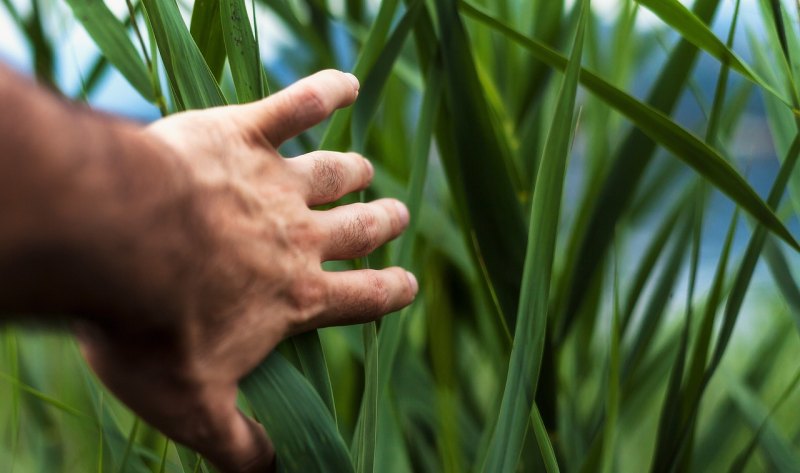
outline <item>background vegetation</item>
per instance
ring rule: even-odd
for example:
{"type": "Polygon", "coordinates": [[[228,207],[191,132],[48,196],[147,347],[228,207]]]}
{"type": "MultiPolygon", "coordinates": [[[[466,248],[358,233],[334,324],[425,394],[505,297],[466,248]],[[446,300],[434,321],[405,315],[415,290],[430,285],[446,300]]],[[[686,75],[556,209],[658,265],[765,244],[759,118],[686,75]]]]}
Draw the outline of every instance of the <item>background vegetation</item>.
{"type": "MultiPolygon", "coordinates": [[[[301,76],[328,66],[353,71],[363,82],[358,104],[285,146],[286,156],[320,148],[361,150],[377,164],[375,184],[362,198],[393,195],[408,201],[413,217],[408,234],[363,262],[331,264],[332,271],[359,264],[408,266],[419,275],[422,296],[412,307],[375,325],[328,329],[289,340],[243,383],[241,403],[270,429],[284,471],[389,472],[800,471],[799,357],[800,295],[795,279],[800,180],[793,171],[800,150],[797,75],[800,71],[799,3],[763,0],[696,0],[689,10],[675,0],[621,0],[611,16],[593,13],[589,0],[338,0],[196,0],[129,0],[118,17],[100,0],[2,2],[2,8],[28,42],[34,71],[42,84],[91,103],[112,67],[159,113],[255,100],[301,76]],[[101,53],[81,70],[81,90],[67,90],[59,80],[57,40],[49,27],[67,12],[89,33],[101,53]],[[263,28],[280,29],[285,42],[277,58],[262,64],[263,28]],[[659,28],[641,28],[638,19],[656,15],[659,28]]],[[[99,385],[81,360],[73,340],[61,333],[5,326],[0,357],[0,469],[7,472],[146,471],[190,472],[210,470],[194,453],[172,443],[134,417],[99,385]]]]}

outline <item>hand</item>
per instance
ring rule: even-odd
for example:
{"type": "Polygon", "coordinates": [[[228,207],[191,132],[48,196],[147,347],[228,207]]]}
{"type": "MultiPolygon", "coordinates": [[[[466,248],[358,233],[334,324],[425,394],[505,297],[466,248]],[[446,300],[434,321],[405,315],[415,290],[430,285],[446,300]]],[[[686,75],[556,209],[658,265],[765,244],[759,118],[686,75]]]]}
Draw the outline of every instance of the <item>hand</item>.
{"type": "Polygon", "coordinates": [[[415,278],[401,268],[330,273],[321,270],[321,261],[360,258],[399,234],[410,220],[404,204],[391,199],[348,205],[321,212],[308,207],[333,202],[346,194],[367,187],[374,173],[368,161],[357,154],[320,151],[285,160],[277,151],[281,143],[325,119],[337,108],[349,106],[357,96],[358,82],[352,75],[325,70],[257,103],[182,113],[159,121],[142,131],[145,140],[185,170],[183,197],[159,211],[171,218],[155,219],[147,233],[132,240],[130,253],[136,255],[124,282],[126,297],[138,312],[126,322],[105,325],[85,322],[77,330],[85,356],[104,383],[142,418],[172,438],[195,449],[225,472],[268,471],[275,456],[263,429],[236,409],[237,383],[289,335],[321,327],[368,322],[410,304],[418,290],[415,278]]]}

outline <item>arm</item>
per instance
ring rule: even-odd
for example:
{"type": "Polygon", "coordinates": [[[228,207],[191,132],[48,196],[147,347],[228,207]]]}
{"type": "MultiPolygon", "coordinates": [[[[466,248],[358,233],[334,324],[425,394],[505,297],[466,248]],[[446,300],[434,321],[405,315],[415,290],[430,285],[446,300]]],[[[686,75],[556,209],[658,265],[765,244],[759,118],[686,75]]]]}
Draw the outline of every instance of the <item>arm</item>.
{"type": "Polygon", "coordinates": [[[355,101],[358,85],[354,77],[335,71],[321,72],[257,103],[175,115],[145,128],[96,114],[60,101],[0,69],[0,159],[0,295],[0,313],[25,314],[24,318],[47,319],[57,314],[74,321],[84,355],[106,385],[144,419],[178,441],[196,449],[225,472],[265,471],[274,460],[271,446],[264,430],[235,409],[237,382],[252,369],[285,337],[313,328],[372,320],[411,303],[418,288],[413,276],[399,268],[328,273],[321,270],[321,261],[361,257],[403,231],[409,216],[403,204],[389,199],[314,212],[308,207],[335,201],[344,194],[367,187],[373,175],[370,163],[353,153],[318,152],[285,160],[276,151],[281,143],[355,101]]]}

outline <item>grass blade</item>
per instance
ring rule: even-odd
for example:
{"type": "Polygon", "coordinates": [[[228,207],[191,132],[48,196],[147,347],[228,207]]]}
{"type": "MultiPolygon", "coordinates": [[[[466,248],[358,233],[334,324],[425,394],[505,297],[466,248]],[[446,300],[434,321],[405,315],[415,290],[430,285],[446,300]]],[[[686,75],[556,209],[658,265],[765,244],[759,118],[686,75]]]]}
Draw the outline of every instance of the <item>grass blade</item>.
{"type": "Polygon", "coordinates": [[[773,87],[762,78],[735,53],[714,34],[708,26],[677,0],[635,0],[654,13],[666,23],[681,33],[683,39],[690,42],[719,60],[724,65],[732,68],[785,104],[788,108],[793,108],[790,102],[779,94],[773,87]]]}
{"type": "Polygon", "coordinates": [[[446,110],[440,115],[441,131],[437,140],[458,214],[467,232],[466,239],[470,242],[474,260],[484,273],[483,281],[502,315],[508,335],[513,333],[519,298],[525,240],[525,225],[508,168],[510,149],[497,127],[485,98],[464,26],[453,2],[437,2],[437,13],[441,35],[441,51],[443,60],[446,110]]]}
{"type": "MultiPolygon", "coordinates": [[[[545,147],[533,192],[528,247],[526,252],[517,323],[506,382],[497,422],[487,455],[483,471],[508,473],[516,470],[528,422],[520,413],[533,408],[545,342],[547,311],[563,187],[573,128],[564,124],[573,124],[582,53],[590,1],[584,0],[581,4],[581,14],[568,67],[559,94],[557,106],[545,147]]],[[[552,455],[552,447],[547,436],[537,435],[541,450],[552,455]]]]}
{"type": "Polygon", "coordinates": [[[359,96],[353,110],[352,123],[352,148],[363,151],[370,123],[378,107],[382,92],[391,73],[394,65],[411,30],[415,24],[423,5],[422,0],[416,0],[405,13],[386,43],[385,47],[367,76],[359,92],[359,96]]]}
{"type": "Polygon", "coordinates": [[[312,331],[297,335],[291,338],[291,342],[294,346],[304,374],[321,398],[336,422],[336,412],[331,381],[323,348],[317,331],[312,331]]]}
{"type": "MultiPolygon", "coordinates": [[[[372,26],[356,61],[352,73],[362,79],[372,67],[380,55],[390,28],[394,14],[398,4],[398,0],[383,0],[381,4],[372,26]]],[[[346,130],[350,122],[353,111],[352,107],[336,112],[327,128],[320,144],[320,148],[335,150],[348,147],[346,130]]]]}
{"type": "MultiPolygon", "coordinates": [[[[581,72],[581,83],[590,90],[632,121],[641,131],[693,168],[734,201],[796,250],[800,251],[800,247],[788,230],[746,181],[717,151],[671,120],[668,116],[651,106],[639,101],[587,70],[581,72]]],[[[465,13],[483,22],[521,45],[536,55],[538,59],[562,70],[566,67],[567,59],[552,49],[509,28],[472,5],[462,1],[461,5],[465,13]]],[[[615,185],[614,192],[618,193],[621,189],[631,187],[615,185]]],[[[640,156],[634,155],[634,159],[647,159],[640,156]]]]}
{"type": "Polygon", "coordinates": [[[220,17],[226,49],[236,93],[239,103],[253,102],[266,96],[257,42],[254,37],[244,0],[220,0],[220,17]]]}
{"type": "Polygon", "coordinates": [[[335,471],[345,473],[354,471],[347,449],[328,409],[305,378],[298,372],[278,352],[273,352],[262,364],[242,381],[241,387],[260,422],[264,425],[275,445],[280,471],[287,472],[307,473],[335,471]]]}
{"type": "Polygon", "coordinates": [[[226,52],[221,19],[220,0],[196,0],[193,7],[190,28],[190,33],[201,52],[213,75],[218,82],[221,78],[226,58],[226,52]]]}
{"type": "Polygon", "coordinates": [[[144,5],[163,60],[172,89],[178,99],[178,108],[183,109],[198,109],[224,105],[226,102],[212,73],[184,23],[175,0],[143,0],[144,5]]]}
{"type": "Polygon", "coordinates": [[[146,66],[130,39],[124,26],[113,14],[102,0],[66,0],[75,16],[81,23],[109,62],[114,65],[131,85],[147,100],[151,102],[155,100],[154,88],[146,66]]]}
{"type": "Polygon", "coordinates": [[[370,473],[374,471],[375,458],[377,439],[378,406],[379,398],[379,354],[376,324],[372,322],[364,325],[362,329],[362,337],[364,348],[364,359],[365,383],[361,409],[358,420],[356,434],[354,439],[352,452],[354,457],[355,469],[356,473],[370,473]]]}

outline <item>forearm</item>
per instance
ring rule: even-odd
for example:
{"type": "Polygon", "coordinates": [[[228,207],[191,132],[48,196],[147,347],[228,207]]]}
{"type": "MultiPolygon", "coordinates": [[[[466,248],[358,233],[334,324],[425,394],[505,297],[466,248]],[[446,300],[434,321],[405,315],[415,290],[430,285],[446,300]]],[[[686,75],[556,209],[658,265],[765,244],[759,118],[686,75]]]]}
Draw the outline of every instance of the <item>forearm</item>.
{"type": "Polygon", "coordinates": [[[163,158],[164,151],[144,136],[139,126],[96,114],[83,107],[67,103],[0,67],[0,147],[0,313],[1,318],[11,314],[84,316],[93,318],[122,317],[119,300],[132,300],[125,293],[146,290],[140,286],[150,277],[152,281],[173,276],[159,273],[159,267],[141,267],[142,237],[150,232],[170,233],[166,227],[181,222],[181,201],[186,199],[185,173],[177,163],[163,158]],[[111,275],[130,275],[130,288],[124,278],[111,278],[111,275]]]}

